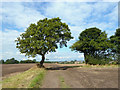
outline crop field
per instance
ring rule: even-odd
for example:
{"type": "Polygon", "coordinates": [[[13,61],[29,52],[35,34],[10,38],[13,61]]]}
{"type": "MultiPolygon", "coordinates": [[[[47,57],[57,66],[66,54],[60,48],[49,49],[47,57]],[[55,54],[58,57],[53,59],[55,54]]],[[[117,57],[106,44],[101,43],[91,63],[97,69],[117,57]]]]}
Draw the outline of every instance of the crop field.
{"type": "Polygon", "coordinates": [[[5,88],[35,88],[33,87],[42,88],[118,88],[118,67],[116,66],[92,66],[81,64],[45,64],[46,69],[41,69],[37,68],[35,64],[19,64],[11,65],[7,64],[2,66],[3,67],[3,80],[2,87],[5,88]],[[25,83],[27,84],[23,84],[23,82],[25,83]],[[13,74],[16,73],[18,74],[14,74],[16,75],[13,74]],[[9,76],[10,77],[8,77],[5,76],[9,76]],[[20,72],[18,73],[16,72],[20,72]],[[8,85],[9,83],[9,87],[8,85]]]}

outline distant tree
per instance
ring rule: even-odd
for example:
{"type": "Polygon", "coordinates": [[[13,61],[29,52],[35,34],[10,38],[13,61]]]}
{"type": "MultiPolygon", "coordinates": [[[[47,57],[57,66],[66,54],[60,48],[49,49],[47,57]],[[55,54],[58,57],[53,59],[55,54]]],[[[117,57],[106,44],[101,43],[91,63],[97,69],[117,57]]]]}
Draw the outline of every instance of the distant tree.
{"type": "Polygon", "coordinates": [[[85,30],[80,33],[79,40],[73,44],[70,48],[73,50],[78,51],[81,53],[84,53],[85,62],[86,64],[88,63],[88,59],[87,56],[97,56],[103,54],[101,53],[105,53],[106,50],[110,47],[110,43],[107,37],[107,33],[106,35],[105,31],[103,32],[99,29],[95,27],[91,28],[89,28],[85,30]]]}
{"type": "Polygon", "coordinates": [[[36,63],[36,59],[33,59],[33,63],[36,63]]]}
{"type": "Polygon", "coordinates": [[[10,59],[7,59],[5,63],[8,64],[18,64],[20,62],[18,61],[13,58],[10,59]]]}
{"type": "Polygon", "coordinates": [[[23,60],[25,61],[21,60],[20,63],[36,63],[36,59],[32,59],[34,60],[23,60]]]}
{"type": "Polygon", "coordinates": [[[118,58],[117,58],[119,62],[120,60],[120,28],[118,28],[118,30],[117,28],[114,36],[113,34],[110,38],[112,45],[113,43],[112,52],[114,52],[114,56],[116,54],[118,58]]]}
{"type": "Polygon", "coordinates": [[[73,38],[71,35],[70,29],[69,28],[67,24],[66,23],[62,23],[61,20],[62,19],[56,18],[49,19],[45,18],[46,19],[40,20],[36,23],[38,24],[31,24],[27,29],[25,32],[26,33],[21,34],[20,37],[18,37],[16,41],[17,43],[16,49],[17,47],[21,53],[25,53],[27,55],[25,56],[34,57],[37,55],[41,55],[42,56],[42,60],[40,62],[40,67],[43,67],[43,65],[45,58],[45,54],[47,54],[49,52],[55,52],[58,47],[57,43],[59,43],[61,49],[64,45],[65,46],[67,47],[67,41],[68,41],[73,38]]]}
{"type": "Polygon", "coordinates": [[[24,63],[23,59],[22,61],[21,59],[20,63],[24,63]]]}
{"type": "Polygon", "coordinates": [[[4,64],[5,63],[3,59],[1,61],[0,59],[0,64],[4,64]]]}
{"type": "Polygon", "coordinates": [[[78,60],[73,60],[76,62],[78,60]]]}
{"type": "Polygon", "coordinates": [[[48,60],[50,59],[45,59],[48,60]]]}

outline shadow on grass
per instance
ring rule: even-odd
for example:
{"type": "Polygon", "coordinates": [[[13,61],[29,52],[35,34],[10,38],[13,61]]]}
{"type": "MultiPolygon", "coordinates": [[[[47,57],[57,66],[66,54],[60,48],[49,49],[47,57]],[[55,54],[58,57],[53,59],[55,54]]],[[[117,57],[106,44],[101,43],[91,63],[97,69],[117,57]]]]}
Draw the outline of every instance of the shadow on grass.
{"type": "Polygon", "coordinates": [[[65,66],[59,67],[60,66],[56,67],[44,68],[47,70],[67,70],[68,68],[72,68],[81,67],[83,66],[65,66]]]}

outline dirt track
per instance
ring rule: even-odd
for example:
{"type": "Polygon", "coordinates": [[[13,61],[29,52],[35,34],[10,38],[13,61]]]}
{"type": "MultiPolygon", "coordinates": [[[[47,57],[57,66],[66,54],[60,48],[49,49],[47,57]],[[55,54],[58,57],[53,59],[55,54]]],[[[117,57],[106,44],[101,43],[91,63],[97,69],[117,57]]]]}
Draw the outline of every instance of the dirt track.
{"type": "Polygon", "coordinates": [[[53,65],[46,65],[48,71],[47,72],[46,76],[45,76],[42,88],[59,88],[63,87],[72,88],[118,88],[118,68],[91,68],[75,67],[77,66],[73,67],[64,65],[51,64],[53,65]],[[61,78],[65,79],[61,82],[60,78],[61,78]],[[63,82],[63,86],[62,84],[63,82]]]}
{"type": "MultiPolygon", "coordinates": [[[[63,87],[72,88],[118,88],[118,68],[89,68],[79,67],[78,68],[79,64],[49,64],[45,64],[45,65],[47,71],[44,79],[41,88],[59,88],[63,87]],[[62,81],[61,79],[62,77],[62,81]]],[[[35,65],[36,64],[5,64],[7,65],[2,65],[2,70],[3,68],[2,75],[4,76],[12,74],[10,73],[22,72],[27,70],[35,65]]]]}
{"type": "Polygon", "coordinates": [[[2,64],[2,76],[5,76],[13,73],[26,71],[27,70],[34,66],[36,64],[2,64]]]}

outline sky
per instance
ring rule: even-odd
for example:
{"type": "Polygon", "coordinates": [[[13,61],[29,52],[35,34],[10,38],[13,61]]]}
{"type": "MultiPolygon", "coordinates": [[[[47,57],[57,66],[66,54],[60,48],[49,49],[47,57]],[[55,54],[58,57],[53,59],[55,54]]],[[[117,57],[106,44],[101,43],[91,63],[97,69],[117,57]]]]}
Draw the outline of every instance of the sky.
{"type": "Polygon", "coordinates": [[[1,2],[0,4],[2,4],[0,8],[0,34],[0,59],[5,59],[3,60],[9,59],[14,57],[15,59],[20,60],[32,59],[36,59],[39,61],[41,60],[41,56],[38,55],[37,57],[33,58],[31,58],[25,57],[25,54],[21,54],[17,48],[16,49],[16,44],[15,42],[16,38],[20,36],[20,34],[24,32],[28,26],[32,23],[36,23],[38,20],[46,18],[51,18],[58,17],[62,20],[61,21],[66,23],[69,27],[74,38],[67,43],[68,47],[59,48],[55,51],[57,52],[48,53],[46,56],[46,58],[52,61],[56,61],[67,60],[67,61],[72,60],[84,60],[84,56],[83,53],[76,52],[71,50],[69,47],[78,40],[78,37],[81,32],[86,29],[92,27],[96,27],[107,33],[109,38],[112,34],[113,36],[115,32],[118,27],[118,3],[116,2],[1,2]]]}

